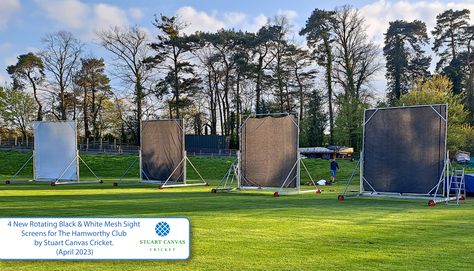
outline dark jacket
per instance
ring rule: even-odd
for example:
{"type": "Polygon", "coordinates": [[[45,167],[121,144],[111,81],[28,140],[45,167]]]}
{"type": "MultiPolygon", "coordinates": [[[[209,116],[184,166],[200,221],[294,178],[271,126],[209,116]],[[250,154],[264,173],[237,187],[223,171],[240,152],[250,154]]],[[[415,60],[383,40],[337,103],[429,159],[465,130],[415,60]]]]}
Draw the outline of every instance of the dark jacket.
{"type": "Polygon", "coordinates": [[[335,161],[331,161],[330,168],[331,170],[335,170],[339,169],[338,163],[335,161]]]}

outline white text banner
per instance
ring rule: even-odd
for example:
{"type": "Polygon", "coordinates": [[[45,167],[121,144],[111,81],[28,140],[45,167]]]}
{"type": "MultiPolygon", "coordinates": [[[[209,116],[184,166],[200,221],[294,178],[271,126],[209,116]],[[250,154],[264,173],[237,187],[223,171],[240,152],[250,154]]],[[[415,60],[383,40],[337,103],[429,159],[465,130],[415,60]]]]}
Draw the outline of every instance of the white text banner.
{"type": "Polygon", "coordinates": [[[29,259],[54,260],[116,259],[143,260],[183,260],[188,258],[190,254],[190,224],[188,218],[159,218],[0,218],[0,259],[24,260],[29,259]]]}

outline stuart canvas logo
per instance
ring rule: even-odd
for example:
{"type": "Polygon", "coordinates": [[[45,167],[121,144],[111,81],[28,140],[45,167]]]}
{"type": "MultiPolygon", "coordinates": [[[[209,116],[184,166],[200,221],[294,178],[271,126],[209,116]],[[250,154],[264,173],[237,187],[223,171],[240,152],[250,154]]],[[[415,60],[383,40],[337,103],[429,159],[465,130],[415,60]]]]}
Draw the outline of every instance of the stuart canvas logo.
{"type": "Polygon", "coordinates": [[[168,235],[170,231],[170,227],[169,224],[163,221],[160,221],[155,227],[155,231],[158,236],[163,237],[167,236],[168,235]]]}
{"type": "Polygon", "coordinates": [[[182,234],[174,232],[171,225],[167,222],[163,221],[159,221],[155,226],[153,232],[156,237],[152,239],[140,240],[140,245],[146,246],[148,250],[153,252],[160,253],[160,252],[165,253],[174,252],[180,250],[184,246],[189,246],[185,239],[181,239],[182,234]]]}

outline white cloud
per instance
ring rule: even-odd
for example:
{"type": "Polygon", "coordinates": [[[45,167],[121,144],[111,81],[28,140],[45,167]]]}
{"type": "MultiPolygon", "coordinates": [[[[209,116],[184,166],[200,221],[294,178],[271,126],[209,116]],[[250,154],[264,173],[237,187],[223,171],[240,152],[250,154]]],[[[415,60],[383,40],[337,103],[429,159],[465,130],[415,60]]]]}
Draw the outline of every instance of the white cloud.
{"type": "Polygon", "coordinates": [[[78,29],[84,27],[87,23],[87,19],[90,12],[90,7],[78,0],[34,0],[38,5],[45,13],[47,17],[56,21],[68,27],[78,29]]]}
{"type": "Polygon", "coordinates": [[[144,16],[144,15],[143,11],[139,8],[132,7],[134,8],[129,8],[128,12],[133,19],[137,20],[141,20],[144,16]]]}
{"type": "Polygon", "coordinates": [[[6,81],[6,77],[4,77],[0,72],[0,86],[4,86],[4,84],[5,84],[7,80],[6,81]]]}
{"type": "Polygon", "coordinates": [[[145,33],[146,37],[146,39],[150,40],[151,39],[152,39],[154,35],[150,29],[146,27],[143,27],[139,26],[138,28],[145,33]]]}
{"type": "Polygon", "coordinates": [[[0,44],[0,52],[9,50],[9,49],[13,47],[13,44],[10,42],[4,42],[0,44]]]}
{"type": "Polygon", "coordinates": [[[237,12],[231,12],[219,13],[215,11],[210,14],[204,11],[200,11],[190,6],[182,7],[177,10],[176,14],[180,20],[189,25],[183,32],[187,34],[193,33],[197,31],[211,32],[215,32],[221,29],[230,29],[232,28],[247,31],[255,32],[269,21],[267,17],[263,13],[253,18],[249,18],[245,13],[237,12]]]}
{"type": "Polygon", "coordinates": [[[107,4],[100,3],[98,4],[87,4],[78,0],[34,0],[45,14],[45,16],[59,23],[61,29],[70,30],[74,30],[82,39],[89,40],[94,39],[96,31],[101,29],[108,28],[112,26],[124,26],[128,25],[127,13],[119,7],[107,4]]]}
{"type": "Polygon", "coordinates": [[[287,10],[279,9],[277,13],[277,15],[282,15],[288,18],[288,20],[293,20],[297,18],[298,17],[298,13],[296,11],[292,10],[287,10]]]}
{"type": "Polygon", "coordinates": [[[261,27],[265,25],[269,22],[269,18],[263,14],[260,14],[250,20],[246,20],[243,22],[238,26],[235,28],[242,29],[243,31],[256,32],[261,28],[261,27]]]}
{"type": "Polygon", "coordinates": [[[40,50],[39,48],[33,47],[27,47],[26,50],[26,52],[38,53],[40,50]]]}
{"type": "Polygon", "coordinates": [[[13,65],[17,63],[17,56],[15,55],[7,57],[6,57],[4,61],[5,66],[8,66],[13,65]]]}
{"type": "Polygon", "coordinates": [[[107,28],[111,26],[120,26],[120,27],[128,25],[128,20],[126,14],[127,13],[118,7],[106,4],[98,4],[94,6],[93,19],[94,17],[92,24],[94,28],[107,28]]]}
{"type": "Polygon", "coordinates": [[[225,28],[225,23],[221,20],[219,20],[215,15],[210,15],[205,12],[197,10],[189,6],[179,8],[176,12],[177,17],[189,26],[182,31],[187,34],[193,33],[197,31],[205,31],[214,32],[220,29],[225,28]]]}
{"type": "Polygon", "coordinates": [[[0,3],[0,31],[5,29],[7,25],[8,22],[13,15],[21,9],[20,1],[18,0],[1,0],[0,3]]]}
{"type": "Polygon", "coordinates": [[[249,25],[249,31],[251,31],[255,32],[263,26],[267,24],[269,20],[264,14],[261,14],[259,15],[253,19],[253,23],[250,27],[249,25]]]}
{"type": "Polygon", "coordinates": [[[368,35],[377,43],[381,45],[383,44],[384,34],[387,31],[390,21],[399,20],[408,20],[406,21],[420,20],[426,23],[428,32],[431,32],[434,28],[436,24],[436,16],[444,11],[448,9],[460,10],[461,9],[469,9],[473,15],[474,13],[474,4],[465,2],[465,3],[460,2],[456,3],[451,2],[447,3],[436,1],[431,2],[429,1],[411,2],[405,1],[395,1],[379,0],[361,8],[360,10],[362,15],[366,18],[368,28],[367,31],[368,35]]]}
{"type": "Polygon", "coordinates": [[[241,24],[246,20],[247,16],[246,14],[239,12],[226,12],[228,13],[224,13],[224,17],[227,25],[233,26],[241,24]]]}

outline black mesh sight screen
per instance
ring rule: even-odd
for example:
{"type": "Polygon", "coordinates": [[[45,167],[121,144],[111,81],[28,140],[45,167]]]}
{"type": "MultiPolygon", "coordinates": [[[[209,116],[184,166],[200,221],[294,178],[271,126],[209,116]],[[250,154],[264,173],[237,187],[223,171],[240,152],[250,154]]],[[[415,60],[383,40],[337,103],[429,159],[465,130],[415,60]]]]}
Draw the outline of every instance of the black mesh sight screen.
{"type": "Polygon", "coordinates": [[[370,109],[365,111],[363,147],[363,165],[364,191],[370,191],[408,193],[427,194],[437,185],[443,173],[446,153],[446,139],[447,105],[433,105],[429,106],[403,107],[380,109],[370,109]]]}

